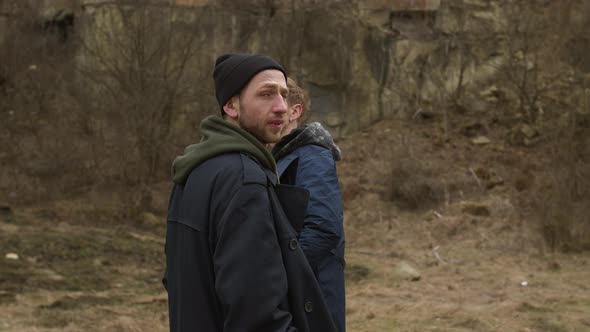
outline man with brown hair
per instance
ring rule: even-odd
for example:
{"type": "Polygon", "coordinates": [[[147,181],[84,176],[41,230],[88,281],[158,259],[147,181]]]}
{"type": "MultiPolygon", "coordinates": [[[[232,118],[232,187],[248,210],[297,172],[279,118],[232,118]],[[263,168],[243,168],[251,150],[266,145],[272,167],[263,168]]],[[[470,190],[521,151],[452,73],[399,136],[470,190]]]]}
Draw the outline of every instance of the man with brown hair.
{"type": "Polygon", "coordinates": [[[288,78],[287,82],[287,86],[289,90],[289,93],[287,98],[288,110],[290,118],[288,119],[289,123],[284,129],[284,133],[287,134],[300,125],[306,124],[310,115],[311,101],[307,92],[296,83],[292,78],[288,78]]]}
{"type": "Polygon", "coordinates": [[[288,107],[288,123],[283,132],[284,136],[274,147],[272,152],[277,162],[277,169],[282,183],[296,186],[309,191],[310,199],[306,210],[303,224],[299,230],[299,242],[318,281],[330,313],[339,331],[345,332],[344,246],[343,211],[341,196],[336,169],[336,161],[341,160],[341,153],[328,131],[317,122],[304,124],[310,113],[310,100],[306,92],[291,79],[288,79],[289,94],[287,99],[288,107]]]}

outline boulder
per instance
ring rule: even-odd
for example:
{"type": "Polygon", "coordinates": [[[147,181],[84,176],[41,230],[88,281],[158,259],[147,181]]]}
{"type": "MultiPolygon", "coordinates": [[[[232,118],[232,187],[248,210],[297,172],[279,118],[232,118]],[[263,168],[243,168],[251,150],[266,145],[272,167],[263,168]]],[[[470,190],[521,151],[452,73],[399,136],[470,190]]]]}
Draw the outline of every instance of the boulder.
{"type": "Polygon", "coordinates": [[[165,224],[164,219],[158,217],[152,213],[148,212],[145,212],[141,214],[141,223],[147,226],[154,226],[163,225],[165,224]]]}
{"type": "Polygon", "coordinates": [[[487,205],[479,203],[471,202],[463,202],[462,205],[462,211],[463,213],[475,216],[481,216],[486,217],[491,215],[491,213],[490,209],[487,205]]]}
{"type": "Polygon", "coordinates": [[[404,280],[414,281],[418,281],[421,279],[421,275],[419,271],[408,263],[404,261],[401,261],[396,267],[395,272],[396,276],[404,280]]]}
{"type": "Polygon", "coordinates": [[[473,139],[472,138],[472,143],[476,145],[486,145],[490,143],[491,143],[491,141],[488,137],[484,136],[479,136],[473,139]]]}

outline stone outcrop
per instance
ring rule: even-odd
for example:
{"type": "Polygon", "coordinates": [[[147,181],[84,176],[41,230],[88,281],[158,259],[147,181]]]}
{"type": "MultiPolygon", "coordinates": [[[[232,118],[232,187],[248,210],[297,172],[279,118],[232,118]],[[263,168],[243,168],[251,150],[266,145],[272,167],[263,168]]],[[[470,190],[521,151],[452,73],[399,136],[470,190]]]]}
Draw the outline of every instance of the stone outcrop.
{"type": "MultiPolygon", "coordinates": [[[[450,96],[461,95],[468,108],[485,109],[478,94],[465,94],[463,90],[481,91],[494,78],[512,55],[505,46],[510,21],[499,1],[468,0],[456,1],[434,0],[403,0],[391,1],[377,0],[355,1],[333,0],[328,1],[310,0],[176,0],[160,2],[162,6],[176,7],[173,17],[179,27],[185,26],[198,35],[199,53],[190,68],[198,73],[202,99],[196,104],[203,109],[216,109],[210,79],[212,63],[217,55],[228,52],[249,52],[270,54],[285,65],[292,76],[310,91],[312,98],[313,120],[323,121],[336,136],[361,129],[383,118],[415,113],[418,109],[435,109],[450,96]]],[[[46,17],[55,16],[56,8],[69,8],[91,25],[84,33],[92,34],[92,24],[100,26],[117,2],[94,0],[69,1],[65,0],[44,0],[46,17]]],[[[588,25],[588,20],[578,13],[571,17],[580,26],[588,25]]],[[[583,69],[589,67],[582,56],[576,66],[583,69]]],[[[580,34],[574,42],[585,43],[587,38],[580,34]]]]}

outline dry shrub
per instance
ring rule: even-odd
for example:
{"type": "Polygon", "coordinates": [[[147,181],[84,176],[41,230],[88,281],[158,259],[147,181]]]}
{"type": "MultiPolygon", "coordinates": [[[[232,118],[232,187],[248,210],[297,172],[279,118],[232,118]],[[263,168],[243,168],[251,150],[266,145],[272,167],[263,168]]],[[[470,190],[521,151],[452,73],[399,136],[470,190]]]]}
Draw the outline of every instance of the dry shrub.
{"type": "Polygon", "coordinates": [[[441,178],[436,173],[425,161],[414,156],[408,144],[404,143],[403,138],[399,145],[392,147],[390,165],[389,187],[386,191],[386,197],[402,209],[415,210],[419,210],[426,209],[439,204],[444,201],[447,186],[441,178]]]}
{"type": "Polygon", "coordinates": [[[561,129],[560,135],[551,143],[551,159],[550,166],[545,170],[543,178],[543,185],[533,198],[533,205],[540,228],[547,245],[551,250],[572,251],[586,250],[590,249],[590,217],[587,210],[590,205],[590,127],[586,115],[573,111],[568,114],[568,122],[561,129]]]}
{"type": "Polygon", "coordinates": [[[178,138],[176,128],[186,110],[194,110],[189,114],[195,116],[195,101],[203,91],[201,85],[194,83],[203,80],[205,74],[195,71],[199,57],[204,55],[199,40],[202,29],[199,24],[204,12],[198,12],[176,6],[175,2],[170,0],[139,0],[117,2],[99,7],[94,15],[86,15],[81,20],[79,32],[80,55],[85,60],[77,64],[83,88],[78,99],[90,99],[92,103],[81,105],[86,109],[92,109],[97,115],[92,119],[101,125],[95,130],[100,132],[129,173],[124,176],[144,186],[169,175],[169,162],[174,154],[170,152],[174,147],[170,142],[178,138]]]}

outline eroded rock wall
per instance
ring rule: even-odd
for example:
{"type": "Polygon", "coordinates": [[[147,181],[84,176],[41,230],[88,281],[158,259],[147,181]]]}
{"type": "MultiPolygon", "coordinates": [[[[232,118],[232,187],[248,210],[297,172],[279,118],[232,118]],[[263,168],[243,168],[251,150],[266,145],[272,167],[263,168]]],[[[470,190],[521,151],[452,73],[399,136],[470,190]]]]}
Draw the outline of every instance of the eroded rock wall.
{"type": "MultiPolygon", "coordinates": [[[[366,1],[268,0],[178,0],[161,2],[178,8],[176,19],[180,22],[197,21],[198,25],[187,25],[197,33],[200,51],[190,68],[200,75],[201,98],[198,108],[216,110],[210,77],[215,56],[228,52],[242,52],[265,53],[277,58],[302,85],[311,92],[312,99],[313,119],[325,122],[337,136],[359,130],[385,117],[412,114],[418,107],[435,108],[440,101],[456,93],[458,89],[475,92],[497,77],[499,71],[513,55],[506,45],[511,22],[504,1],[463,0],[459,1],[431,0],[366,1]]],[[[44,0],[47,5],[69,6],[87,20],[100,20],[118,2],[114,1],[84,0],[71,7],[72,2],[44,0]]],[[[574,1],[577,9],[567,8],[565,15],[570,15],[570,20],[581,27],[589,24],[584,14],[588,6],[574,1]]],[[[584,71],[589,65],[577,47],[568,52],[579,57],[575,65],[584,71]]],[[[578,34],[571,42],[583,46],[589,44],[584,34],[578,34]]],[[[548,2],[536,1],[539,11],[547,10],[548,2]]]]}

